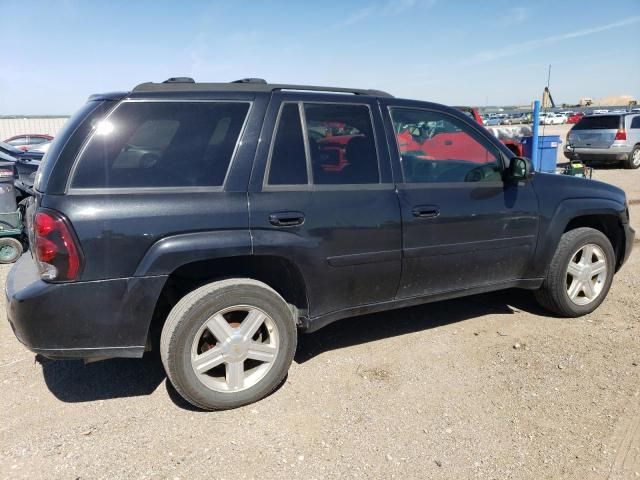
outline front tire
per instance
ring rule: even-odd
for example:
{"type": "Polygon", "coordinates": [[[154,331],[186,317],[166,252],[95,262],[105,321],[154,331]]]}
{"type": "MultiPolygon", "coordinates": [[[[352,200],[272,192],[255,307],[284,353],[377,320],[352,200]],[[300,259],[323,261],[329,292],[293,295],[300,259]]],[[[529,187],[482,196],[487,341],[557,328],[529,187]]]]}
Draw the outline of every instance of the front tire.
{"type": "Polygon", "coordinates": [[[169,379],[179,394],[190,403],[205,410],[220,410],[234,408],[260,400],[271,393],[282,381],[286,375],[296,350],[297,332],[292,311],[280,295],[264,283],[249,279],[230,279],[211,283],[199,288],[183,297],[171,311],[162,330],[160,350],[162,361],[169,379]]]}
{"type": "Polygon", "coordinates": [[[535,292],[536,299],[541,306],[550,311],[565,317],[577,317],[593,312],[604,300],[611,286],[615,268],[615,253],[608,238],[600,231],[590,228],[582,227],[564,233],[561,238],[548,270],[546,277],[541,288],[535,292]]]}

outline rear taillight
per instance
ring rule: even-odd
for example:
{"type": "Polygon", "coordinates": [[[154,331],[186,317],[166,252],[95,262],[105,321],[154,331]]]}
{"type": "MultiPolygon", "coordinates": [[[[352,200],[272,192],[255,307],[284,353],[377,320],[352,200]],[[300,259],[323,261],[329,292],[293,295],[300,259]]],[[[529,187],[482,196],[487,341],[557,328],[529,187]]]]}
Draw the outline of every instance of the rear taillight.
{"type": "Polygon", "coordinates": [[[76,279],[79,275],[82,263],[81,255],[71,228],[65,219],[58,213],[48,210],[41,210],[36,212],[33,223],[33,250],[42,278],[49,281],[71,281],[76,279]]]}
{"type": "Polygon", "coordinates": [[[618,129],[615,136],[615,140],[627,140],[627,137],[625,129],[618,129]]]}

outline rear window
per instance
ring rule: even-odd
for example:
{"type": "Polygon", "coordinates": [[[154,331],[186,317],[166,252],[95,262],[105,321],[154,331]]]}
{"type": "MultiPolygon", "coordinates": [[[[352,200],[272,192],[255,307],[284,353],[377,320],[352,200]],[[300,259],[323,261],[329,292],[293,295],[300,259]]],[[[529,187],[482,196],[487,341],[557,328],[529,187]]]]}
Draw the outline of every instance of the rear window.
{"type": "Polygon", "coordinates": [[[124,102],[108,118],[93,125],[93,136],[82,153],[71,184],[71,188],[123,188],[211,186],[222,186],[249,108],[248,102],[124,102]]]}
{"type": "Polygon", "coordinates": [[[617,115],[598,115],[594,116],[585,116],[572,128],[575,130],[587,130],[610,129],[619,129],[621,122],[621,116],[617,115]]]}

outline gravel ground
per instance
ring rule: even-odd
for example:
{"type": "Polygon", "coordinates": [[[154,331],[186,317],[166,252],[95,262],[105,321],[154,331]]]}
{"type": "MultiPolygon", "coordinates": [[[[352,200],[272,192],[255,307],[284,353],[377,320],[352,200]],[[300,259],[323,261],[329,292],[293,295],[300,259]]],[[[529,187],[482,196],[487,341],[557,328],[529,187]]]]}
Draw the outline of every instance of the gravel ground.
{"type": "MultiPolygon", "coordinates": [[[[286,382],[266,400],[234,411],[206,413],[191,409],[168,385],[157,354],[150,354],[142,360],[113,360],[86,365],[79,362],[34,363],[34,357],[15,339],[7,322],[0,323],[0,478],[228,478],[311,478],[556,479],[627,479],[640,477],[640,313],[637,292],[640,287],[640,254],[637,249],[616,279],[608,299],[593,315],[571,320],[549,317],[535,305],[529,292],[512,290],[345,320],[303,338],[286,382]]],[[[599,168],[595,176],[628,189],[630,198],[640,199],[640,172],[599,168]]],[[[640,206],[632,206],[632,217],[640,217],[640,206]]],[[[2,280],[9,268],[1,267],[2,280]]]]}

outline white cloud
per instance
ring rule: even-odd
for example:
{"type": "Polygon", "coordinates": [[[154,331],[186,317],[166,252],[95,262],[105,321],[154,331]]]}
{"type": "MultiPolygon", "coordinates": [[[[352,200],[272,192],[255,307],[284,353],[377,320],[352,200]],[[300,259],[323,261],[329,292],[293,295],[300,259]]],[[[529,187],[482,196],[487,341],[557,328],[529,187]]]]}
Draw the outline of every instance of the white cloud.
{"type": "Polygon", "coordinates": [[[511,7],[507,12],[502,18],[502,23],[505,25],[515,25],[523,23],[529,18],[530,13],[530,9],[526,7],[511,7]]]}
{"type": "Polygon", "coordinates": [[[373,3],[356,11],[347,17],[344,21],[339,23],[336,27],[343,27],[350,26],[368,19],[375,17],[383,17],[399,15],[407,12],[413,9],[427,9],[431,8],[436,4],[437,0],[387,0],[386,2],[380,3],[373,3]]]}
{"type": "Polygon", "coordinates": [[[355,12],[345,19],[341,24],[341,26],[349,26],[357,23],[371,16],[375,13],[375,9],[372,5],[361,9],[355,12]]]}
{"type": "Polygon", "coordinates": [[[608,30],[621,27],[640,22],[640,16],[635,16],[620,21],[594,27],[542,38],[525,42],[512,44],[505,47],[491,50],[486,50],[478,53],[463,63],[481,63],[495,60],[506,57],[518,55],[541,47],[557,43],[565,40],[592,35],[598,33],[608,30]]]}

